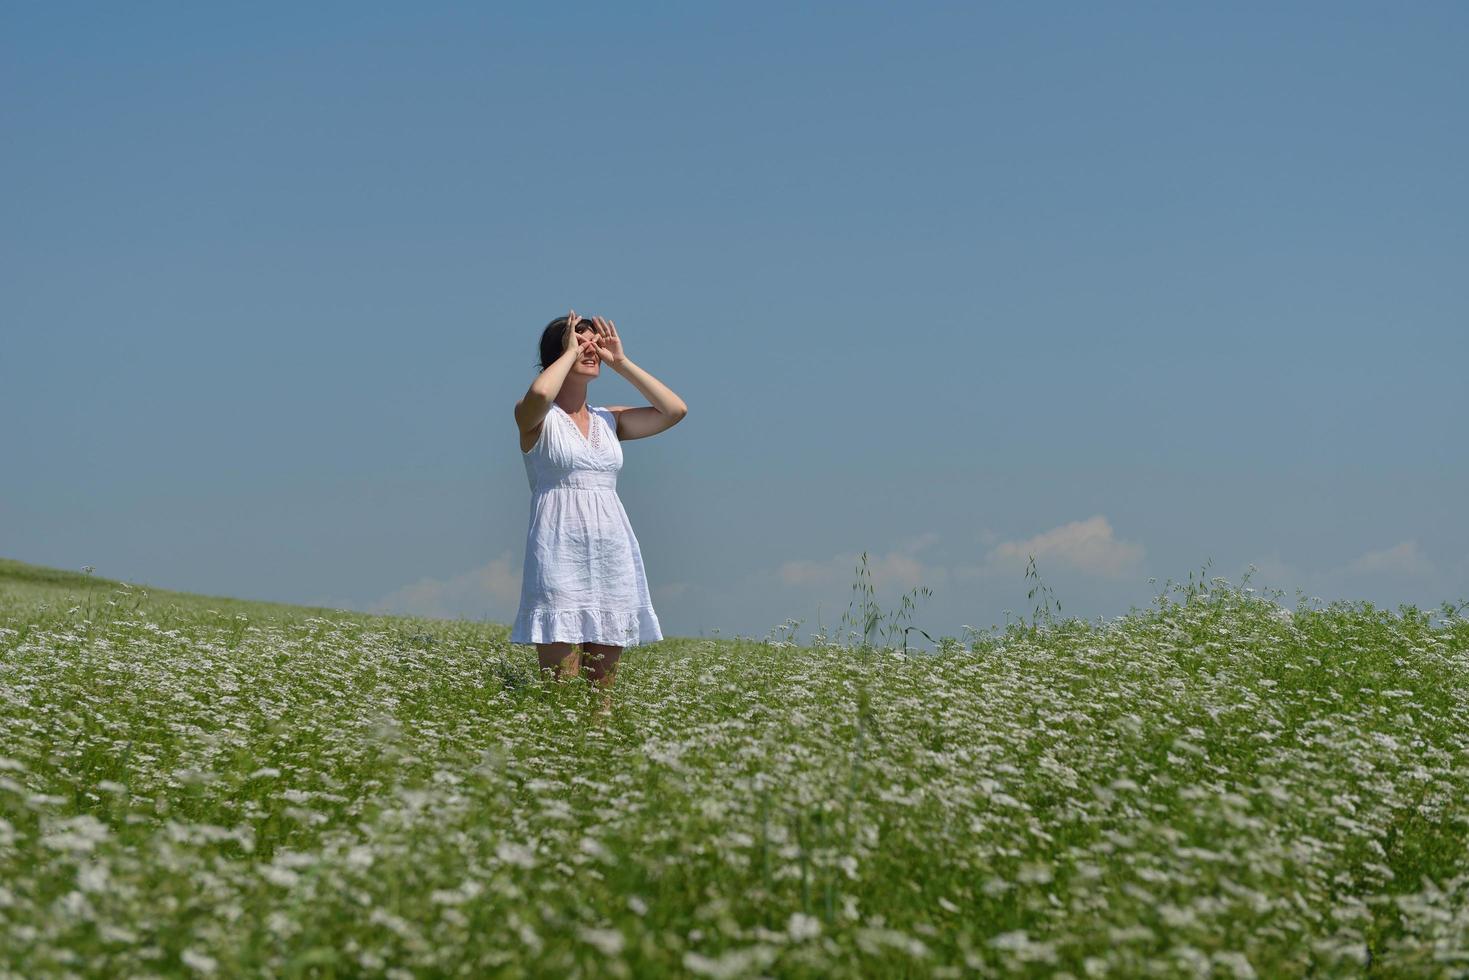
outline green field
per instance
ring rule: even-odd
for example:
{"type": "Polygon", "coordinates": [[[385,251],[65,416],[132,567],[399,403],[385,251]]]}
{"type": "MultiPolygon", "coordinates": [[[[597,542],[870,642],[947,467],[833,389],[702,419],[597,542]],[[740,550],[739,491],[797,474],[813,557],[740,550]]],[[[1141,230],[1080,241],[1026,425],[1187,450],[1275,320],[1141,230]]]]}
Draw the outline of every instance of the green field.
{"type": "Polygon", "coordinates": [[[1469,975],[1469,623],[1456,611],[1295,604],[1217,579],[1168,588],[1151,607],[1105,623],[1041,619],[916,655],[849,644],[669,639],[625,654],[608,713],[586,681],[542,685],[533,648],[510,645],[505,625],[379,617],[169,593],[0,561],[0,976],[787,976],[1445,977],[1469,975]]]}

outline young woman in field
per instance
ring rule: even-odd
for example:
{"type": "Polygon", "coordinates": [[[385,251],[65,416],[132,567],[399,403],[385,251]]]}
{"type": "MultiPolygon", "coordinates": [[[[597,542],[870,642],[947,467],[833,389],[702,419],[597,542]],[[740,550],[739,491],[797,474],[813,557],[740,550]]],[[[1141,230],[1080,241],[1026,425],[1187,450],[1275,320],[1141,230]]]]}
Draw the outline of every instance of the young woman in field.
{"type": "Polygon", "coordinates": [[[573,311],[548,323],[540,338],[540,373],[513,409],[532,495],[531,512],[524,559],[521,599],[510,642],[535,644],[545,676],[580,675],[585,652],[590,681],[610,688],[623,648],[662,639],[661,628],[650,599],[639,546],[616,489],[617,474],[623,464],[622,442],[657,435],[686,417],[687,406],[675,393],[627,358],[613,322],[599,317],[583,319],[573,311]],[[588,384],[599,376],[604,362],[633,384],[652,404],[644,407],[615,406],[592,408],[587,402],[588,384]]]}

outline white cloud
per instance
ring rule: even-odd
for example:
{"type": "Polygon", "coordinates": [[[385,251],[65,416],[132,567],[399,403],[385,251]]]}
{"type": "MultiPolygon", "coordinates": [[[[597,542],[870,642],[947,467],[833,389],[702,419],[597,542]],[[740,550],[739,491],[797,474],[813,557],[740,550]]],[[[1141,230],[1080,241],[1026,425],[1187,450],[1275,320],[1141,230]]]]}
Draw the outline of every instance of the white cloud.
{"type": "MultiPolygon", "coordinates": [[[[907,591],[921,585],[936,588],[945,584],[990,581],[1021,573],[1029,555],[1034,554],[1043,576],[1050,564],[1105,578],[1121,578],[1135,571],[1145,553],[1142,545],[1117,538],[1106,518],[1100,515],[1065,524],[1024,540],[1004,541],[991,548],[981,563],[949,566],[922,561],[917,553],[942,540],[940,534],[930,531],[902,539],[896,548],[884,554],[868,554],[868,568],[874,588],[883,591],[907,591]]],[[[785,586],[809,588],[849,587],[856,581],[859,555],[846,552],[824,560],[797,559],[781,563],[774,575],[785,586]]],[[[986,530],[986,538],[993,542],[998,536],[986,530]]]]}
{"type": "MultiPolygon", "coordinates": [[[[947,579],[949,571],[942,566],[925,564],[910,553],[930,543],[925,535],[905,542],[905,551],[892,551],[882,555],[867,554],[867,568],[874,589],[907,591],[920,585],[935,587],[947,579]]],[[[857,553],[844,553],[823,561],[795,560],[784,562],[775,572],[782,583],[789,586],[810,587],[850,586],[857,581],[861,559],[857,553]]]]}
{"type": "Polygon", "coordinates": [[[671,600],[684,595],[690,590],[691,584],[684,582],[675,582],[650,587],[651,597],[657,600],[671,600]]]}
{"type": "Polygon", "coordinates": [[[1024,540],[1002,542],[989,552],[986,562],[992,566],[1022,566],[1032,554],[1042,575],[1048,561],[1088,574],[1108,578],[1120,578],[1135,571],[1140,563],[1144,553],[1143,545],[1116,538],[1108,520],[1101,514],[1084,520],[1070,522],[1024,540]]]}
{"type": "MultiPolygon", "coordinates": [[[[1299,591],[1322,600],[1363,598],[1363,587],[1375,576],[1379,577],[1372,588],[1379,603],[1391,601],[1420,601],[1424,597],[1411,595],[1397,587],[1410,588],[1404,579],[1438,574],[1436,566],[1422,551],[1415,540],[1407,540],[1391,547],[1367,552],[1350,561],[1333,567],[1309,569],[1285,560],[1278,553],[1253,561],[1256,570],[1250,582],[1256,588],[1279,589],[1289,595],[1299,591]],[[1393,579],[1399,580],[1396,585],[1390,584],[1393,579]]],[[[1463,576],[1447,575],[1447,581],[1463,581],[1463,576]]]]}
{"type": "Polygon", "coordinates": [[[1407,540],[1389,548],[1367,552],[1347,564],[1344,570],[1356,574],[1389,574],[1412,575],[1431,574],[1434,569],[1432,562],[1422,552],[1415,540],[1407,540]]]}
{"type": "Polygon", "coordinates": [[[447,579],[424,578],[396,590],[371,604],[370,612],[438,618],[488,619],[505,623],[512,620],[520,602],[521,572],[510,550],[484,565],[447,579]]]}
{"type": "Polygon", "coordinates": [[[914,555],[940,541],[941,537],[937,532],[927,531],[920,534],[905,538],[900,541],[896,550],[905,554],[914,555]]]}
{"type": "Polygon", "coordinates": [[[829,584],[836,574],[831,562],[836,559],[821,562],[802,559],[783,562],[777,571],[778,576],[783,584],[791,586],[805,586],[829,584]]]}

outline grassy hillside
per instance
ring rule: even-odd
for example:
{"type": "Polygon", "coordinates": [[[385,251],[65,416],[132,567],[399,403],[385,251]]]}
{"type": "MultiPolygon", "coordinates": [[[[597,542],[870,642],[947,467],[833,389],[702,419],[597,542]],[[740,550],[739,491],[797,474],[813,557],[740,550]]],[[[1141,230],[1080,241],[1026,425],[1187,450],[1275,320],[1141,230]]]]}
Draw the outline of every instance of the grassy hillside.
{"type": "Polygon", "coordinates": [[[168,616],[172,609],[189,613],[214,611],[276,619],[285,619],[324,615],[354,616],[359,614],[313,607],[244,600],[157,589],[150,586],[107,579],[86,572],[63,570],[0,558],[0,615],[43,614],[42,606],[53,609],[65,603],[104,604],[110,599],[127,602],[130,606],[145,605],[154,614],[168,616]]]}
{"type": "Polygon", "coordinates": [[[0,575],[0,975],[567,976],[1459,976],[1469,964],[1469,625],[1460,615],[1344,605],[1292,609],[1219,580],[1177,589],[1120,621],[1016,627],[923,657],[835,645],[672,639],[626,653],[609,713],[586,682],[540,685],[531,648],[509,645],[503,626],[329,613],[156,592],[7,564],[0,575]]]}

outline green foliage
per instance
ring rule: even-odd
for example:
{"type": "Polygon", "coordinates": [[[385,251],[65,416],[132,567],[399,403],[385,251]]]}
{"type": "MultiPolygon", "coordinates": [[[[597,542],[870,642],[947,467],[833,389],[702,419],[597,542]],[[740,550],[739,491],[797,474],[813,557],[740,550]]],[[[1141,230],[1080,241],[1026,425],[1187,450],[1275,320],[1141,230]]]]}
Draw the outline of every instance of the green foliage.
{"type": "Polygon", "coordinates": [[[860,652],[870,653],[874,647],[872,640],[875,633],[880,634],[890,649],[897,638],[901,640],[901,648],[904,655],[908,653],[908,635],[915,630],[931,642],[936,642],[928,633],[914,625],[901,625],[911,620],[918,598],[931,598],[931,590],[923,586],[914,588],[900,598],[898,609],[885,615],[875,600],[875,591],[867,565],[868,557],[864,550],[855,569],[856,579],[853,586],[853,596],[847,612],[842,618],[841,625],[849,627],[860,627],[860,633],[846,632],[845,636],[860,637],[860,652]]]}
{"type": "Polygon", "coordinates": [[[1031,583],[1027,593],[1027,601],[1035,601],[1038,595],[1040,599],[1034,610],[1031,627],[1032,635],[1043,626],[1049,628],[1055,625],[1057,616],[1061,614],[1061,605],[1048,585],[1043,582],[1038,573],[1033,555],[1029,555],[1024,578],[1031,583]],[[1054,606],[1054,616],[1051,610],[1054,606]]]}
{"type": "Polygon", "coordinates": [[[510,644],[503,625],[320,613],[19,573],[0,581],[0,975],[473,976],[1454,976],[1469,959],[1469,624],[1456,608],[1385,611],[1365,603],[1291,609],[1218,578],[1168,586],[1153,607],[1098,625],[1046,614],[915,657],[899,646],[912,606],[879,611],[864,558],[851,614],[862,643],[671,639],[625,652],[609,713],[588,683],[539,684],[534,649],[510,644]]]}

